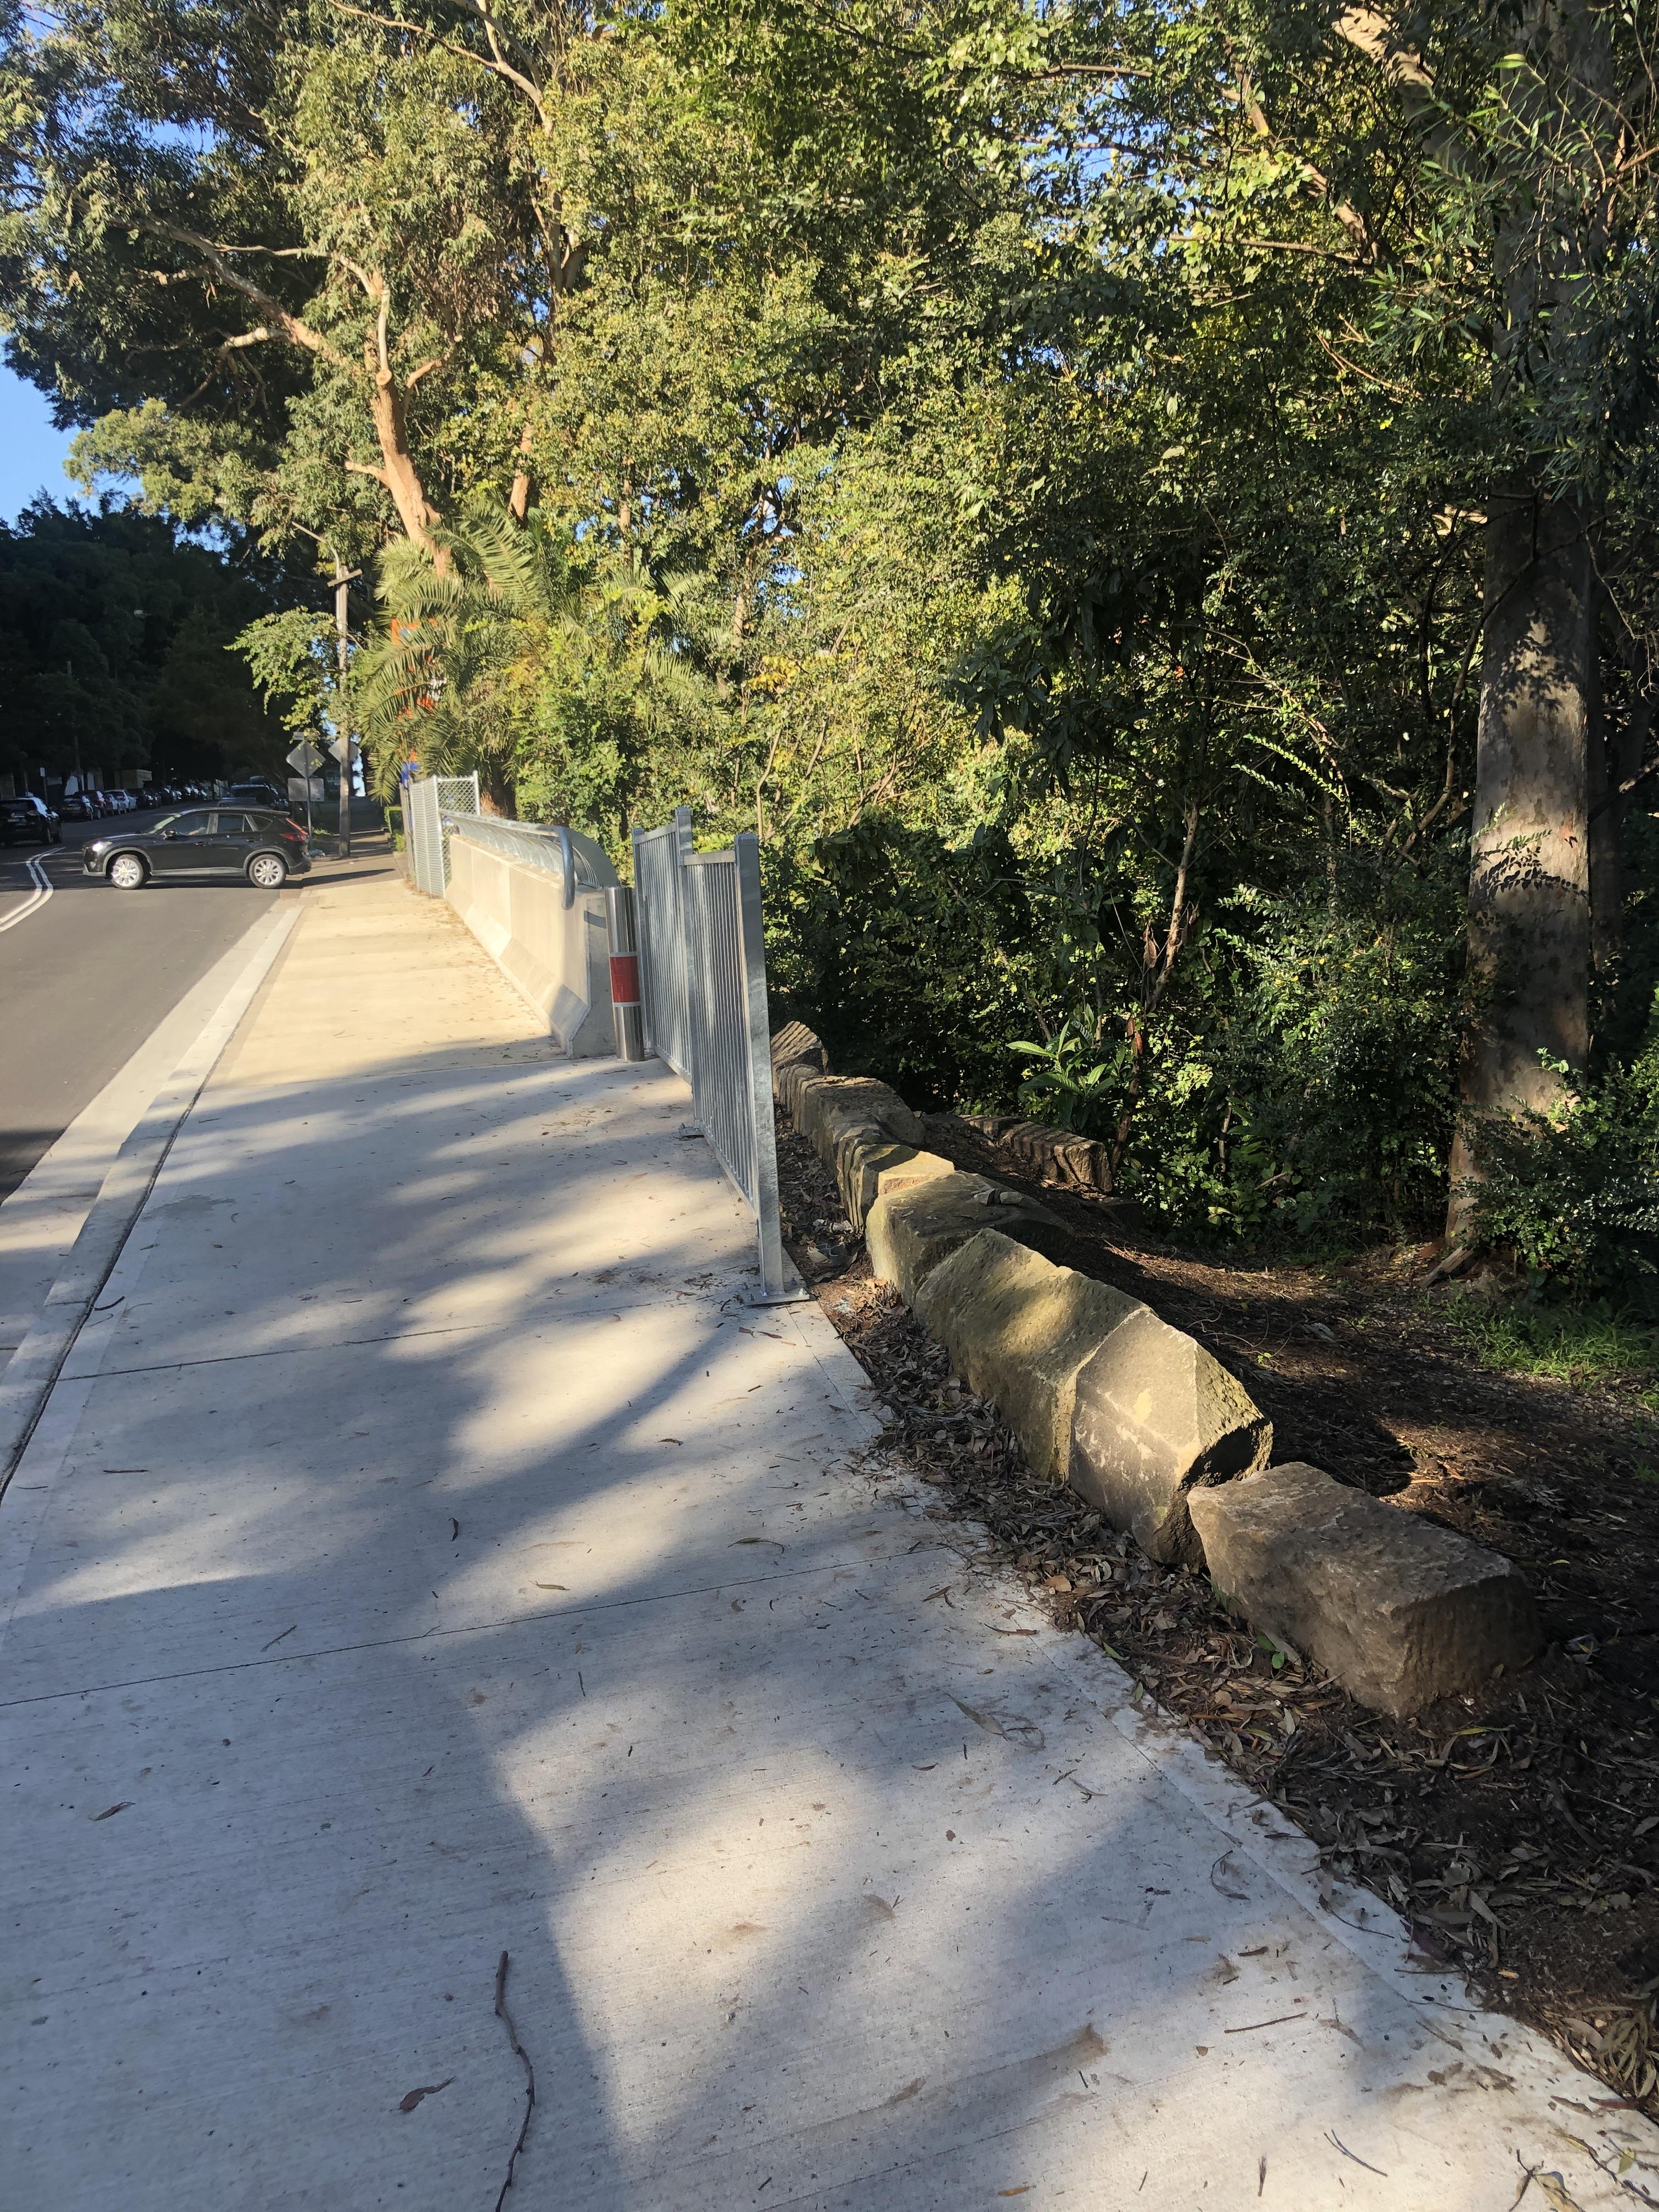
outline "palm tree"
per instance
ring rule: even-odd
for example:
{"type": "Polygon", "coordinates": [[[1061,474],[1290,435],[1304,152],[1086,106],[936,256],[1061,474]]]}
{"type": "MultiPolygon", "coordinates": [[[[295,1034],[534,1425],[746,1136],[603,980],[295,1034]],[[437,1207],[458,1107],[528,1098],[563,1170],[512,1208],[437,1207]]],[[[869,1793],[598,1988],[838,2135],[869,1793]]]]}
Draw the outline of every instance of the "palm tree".
{"type": "Polygon", "coordinates": [[[362,729],[381,796],[394,794],[402,763],[413,752],[428,775],[477,774],[484,811],[513,815],[515,761],[524,731],[524,677],[542,660],[551,634],[574,623],[581,597],[564,546],[536,515],[520,524],[486,496],[472,501],[459,526],[442,533],[443,565],[429,550],[407,539],[389,546],[381,556],[376,590],[384,611],[376,641],[366,649],[357,672],[362,729]]]}
{"type": "MultiPolygon", "coordinates": [[[[562,673],[566,690],[624,702],[608,720],[626,753],[646,752],[694,722],[707,708],[710,687],[685,645],[684,595],[677,580],[598,570],[535,514],[521,523],[485,494],[471,502],[459,525],[441,534],[445,565],[412,540],[392,544],[382,556],[377,591],[384,610],[377,641],[365,650],[356,677],[361,726],[380,795],[392,797],[403,763],[414,752],[428,775],[477,774],[485,811],[515,813],[515,786],[538,731],[538,694],[562,673]]],[[[625,775],[617,828],[625,836],[629,777],[625,775]]]]}

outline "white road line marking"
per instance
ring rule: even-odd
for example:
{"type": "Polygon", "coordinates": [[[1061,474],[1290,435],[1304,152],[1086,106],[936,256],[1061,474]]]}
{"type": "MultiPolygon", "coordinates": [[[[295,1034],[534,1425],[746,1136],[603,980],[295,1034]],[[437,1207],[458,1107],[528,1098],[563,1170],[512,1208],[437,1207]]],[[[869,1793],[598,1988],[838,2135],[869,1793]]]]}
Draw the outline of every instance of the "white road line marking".
{"type": "Polygon", "coordinates": [[[31,878],[37,887],[33,894],[19,908],[0,921],[0,933],[14,927],[40,908],[52,896],[54,888],[40,856],[32,856],[26,864],[31,878]]]}

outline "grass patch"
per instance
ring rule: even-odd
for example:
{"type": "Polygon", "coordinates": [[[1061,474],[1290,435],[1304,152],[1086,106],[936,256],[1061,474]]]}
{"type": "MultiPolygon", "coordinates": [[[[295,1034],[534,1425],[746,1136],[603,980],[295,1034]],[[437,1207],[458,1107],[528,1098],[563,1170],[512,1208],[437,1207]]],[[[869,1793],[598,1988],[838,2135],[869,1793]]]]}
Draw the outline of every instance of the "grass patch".
{"type": "Polygon", "coordinates": [[[1650,1412],[1659,1412],[1659,1328],[1650,1322],[1599,1310],[1497,1304],[1468,1295],[1454,1297],[1438,1310],[1456,1334],[1482,1365],[1500,1371],[1528,1375],[1573,1385],[1612,1390],[1650,1412]]]}

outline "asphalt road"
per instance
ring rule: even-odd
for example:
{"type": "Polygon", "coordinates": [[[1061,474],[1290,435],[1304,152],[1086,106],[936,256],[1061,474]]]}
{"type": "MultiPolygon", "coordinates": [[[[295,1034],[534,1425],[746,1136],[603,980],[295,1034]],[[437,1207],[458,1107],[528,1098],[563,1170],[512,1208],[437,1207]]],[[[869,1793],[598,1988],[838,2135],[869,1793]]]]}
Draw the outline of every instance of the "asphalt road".
{"type": "MultiPolygon", "coordinates": [[[[192,986],[281,894],[258,892],[237,879],[206,879],[123,894],[81,873],[80,848],[110,825],[67,823],[62,847],[0,848],[0,1200],[12,1191],[46,1150],[192,986]],[[22,914],[37,889],[27,864],[43,861],[54,895],[22,914]]],[[[157,817],[137,817],[137,827],[157,817]]]]}

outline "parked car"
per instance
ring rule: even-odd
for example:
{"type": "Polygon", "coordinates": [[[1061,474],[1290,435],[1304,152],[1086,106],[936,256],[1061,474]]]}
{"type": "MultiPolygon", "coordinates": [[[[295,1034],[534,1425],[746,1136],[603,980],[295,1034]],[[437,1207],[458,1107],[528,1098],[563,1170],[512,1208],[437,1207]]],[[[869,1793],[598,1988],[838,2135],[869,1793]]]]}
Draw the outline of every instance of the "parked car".
{"type": "Polygon", "coordinates": [[[286,806],[286,796],[264,779],[254,779],[231,784],[227,794],[230,800],[250,805],[266,808],[282,808],[286,806]]]}
{"type": "Polygon", "coordinates": [[[123,890],[140,889],[153,878],[161,880],[195,874],[238,875],[263,890],[279,889],[289,875],[307,873],[311,862],[304,830],[275,810],[222,805],[166,815],[155,823],[95,838],[84,847],[83,870],[123,890]]]}
{"type": "Polygon", "coordinates": [[[15,798],[0,801],[0,842],[5,844],[35,843],[48,845],[63,842],[60,816],[37,796],[27,792],[15,798]]]}
{"type": "Polygon", "coordinates": [[[83,793],[65,794],[59,799],[57,810],[63,821],[90,821],[97,817],[89,797],[83,793]]]}

